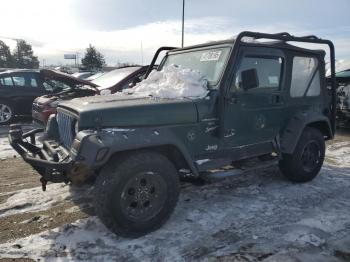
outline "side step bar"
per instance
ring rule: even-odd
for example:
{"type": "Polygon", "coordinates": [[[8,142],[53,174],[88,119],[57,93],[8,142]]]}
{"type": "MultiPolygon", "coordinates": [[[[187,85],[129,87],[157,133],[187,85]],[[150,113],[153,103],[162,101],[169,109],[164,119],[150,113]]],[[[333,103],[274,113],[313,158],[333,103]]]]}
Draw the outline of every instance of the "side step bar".
{"type": "Polygon", "coordinates": [[[239,168],[225,169],[215,170],[204,172],[201,173],[201,178],[202,178],[206,181],[210,182],[214,182],[222,180],[229,177],[241,175],[248,172],[266,168],[273,166],[275,166],[278,164],[278,160],[274,159],[273,160],[267,161],[263,161],[260,163],[253,166],[247,167],[242,166],[239,168]]]}

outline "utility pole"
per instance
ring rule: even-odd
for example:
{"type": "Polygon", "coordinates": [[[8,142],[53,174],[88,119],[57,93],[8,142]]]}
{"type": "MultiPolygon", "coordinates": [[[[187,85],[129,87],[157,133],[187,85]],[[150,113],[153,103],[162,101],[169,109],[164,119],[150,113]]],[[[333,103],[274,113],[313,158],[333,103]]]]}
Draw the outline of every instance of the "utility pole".
{"type": "Polygon", "coordinates": [[[182,42],[181,46],[184,47],[184,23],[185,7],[185,0],[183,0],[182,13],[182,42]]]}
{"type": "Polygon", "coordinates": [[[141,39],[141,65],[145,64],[144,63],[143,50],[143,44],[141,39]]]}

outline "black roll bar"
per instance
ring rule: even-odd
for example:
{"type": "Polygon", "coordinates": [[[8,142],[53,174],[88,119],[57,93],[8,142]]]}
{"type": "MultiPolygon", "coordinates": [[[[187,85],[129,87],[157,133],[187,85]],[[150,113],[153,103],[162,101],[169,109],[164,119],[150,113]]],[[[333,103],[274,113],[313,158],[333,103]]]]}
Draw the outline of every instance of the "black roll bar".
{"type": "Polygon", "coordinates": [[[175,47],[171,47],[163,46],[165,47],[160,47],[156,52],[146,72],[144,79],[146,79],[154,68],[154,66],[158,58],[159,54],[163,51],[169,51],[177,48],[175,47]]]}

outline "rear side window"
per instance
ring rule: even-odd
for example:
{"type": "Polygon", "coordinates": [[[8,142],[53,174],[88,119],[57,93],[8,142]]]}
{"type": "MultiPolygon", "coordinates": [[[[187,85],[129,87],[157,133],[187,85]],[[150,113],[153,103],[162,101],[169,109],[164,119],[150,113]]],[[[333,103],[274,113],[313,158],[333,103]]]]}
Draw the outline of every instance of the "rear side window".
{"type": "Polygon", "coordinates": [[[19,87],[25,87],[34,88],[38,87],[38,84],[36,79],[35,74],[29,73],[21,73],[23,74],[16,73],[16,74],[12,76],[14,86],[19,87]]]}
{"type": "Polygon", "coordinates": [[[38,87],[38,84],[36,79],[34,78],[32,78],[31,81],[31,86],[34,87],[38,87]]]}
{"type": "Polygon", "coordinates": [[[280,57],[270,57],[248,56],[244,56],[241,62],[238,70],[236,74],[235,83],[235,87],[237,90],[241,89],[241,79],[242,79],[241,75],[242,71],[252,69],[256,69],[258,77],[259,83],[258,89],[265,88],[270,88],[279,89],[282,69],[283,59],[280,57]]]}
{"type": "Polygon", "coordinates": [[[0,80],[0,86],[3,87],[13,87],[13,83],[12,78],[8,76],[9,77],[1,77],[0,80]]]}
{"type": "Polygon", "coordinates": [[[293,65],[291,86],[290,93],[291,97],[315,96],[320,95],[320,74],[318,68],[318,59],[311,57],[293,57],[293,65]]]}
{"type": "Polygon", "coordinates": [[[15,76],[11,79],[13,79],[14,85],[20,87],[24,87],[25,85],[25,78],[22,76],[15,76]]]}

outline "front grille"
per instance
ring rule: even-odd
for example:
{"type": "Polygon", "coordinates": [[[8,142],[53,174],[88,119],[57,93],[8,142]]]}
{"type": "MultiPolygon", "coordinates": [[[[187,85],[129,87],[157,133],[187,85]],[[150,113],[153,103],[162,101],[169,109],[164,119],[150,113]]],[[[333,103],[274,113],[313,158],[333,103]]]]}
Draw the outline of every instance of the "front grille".
{"type": "Polygon", "coordinates": [[[73,141],[73,132],[75,119],[72,117],[68,115],[61,112],[58,112],[56,117],[59,131],[60,142],[68,149],[70,148],[73,141]]]}

